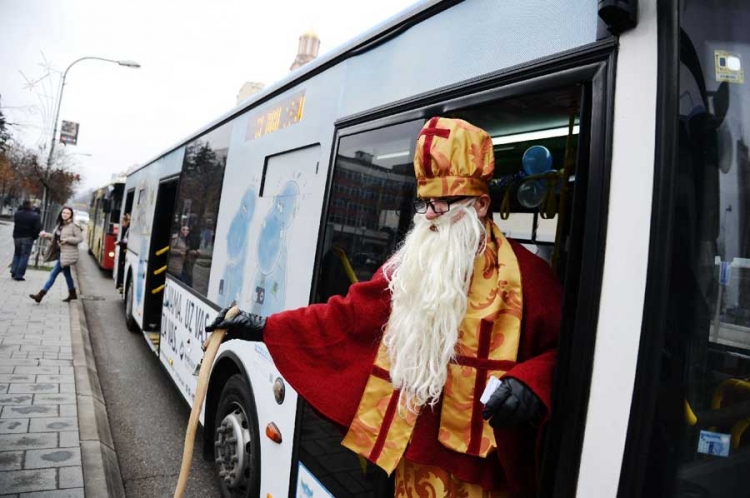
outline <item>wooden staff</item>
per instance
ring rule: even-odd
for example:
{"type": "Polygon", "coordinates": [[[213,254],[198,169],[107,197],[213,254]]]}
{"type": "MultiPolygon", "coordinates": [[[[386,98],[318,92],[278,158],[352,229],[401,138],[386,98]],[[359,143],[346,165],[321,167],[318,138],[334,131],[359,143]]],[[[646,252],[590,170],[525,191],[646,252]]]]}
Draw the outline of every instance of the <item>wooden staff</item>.
{"type": "MultiPolygon", "coordinates": [[[[204,344],[205,353],[201,361],[200,369],[195,396],[187,428],[180,472],[174,498],[182,498],[188,479],[193,451],[195,436],[203,403],[206,397],[211,368],[219,348],[227,331],[226,329],[216,329],[209,337],[204,344]]],[[[238,307],[234,306],[226,313],[225,320],[231,319],[240,312],[238,307]]]]}

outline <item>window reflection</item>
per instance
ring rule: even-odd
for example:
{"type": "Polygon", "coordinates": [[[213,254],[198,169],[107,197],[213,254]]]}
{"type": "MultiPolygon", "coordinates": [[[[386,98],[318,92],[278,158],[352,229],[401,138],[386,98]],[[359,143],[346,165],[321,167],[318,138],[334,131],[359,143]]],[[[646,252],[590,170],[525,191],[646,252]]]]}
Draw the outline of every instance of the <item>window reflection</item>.
{"type": "Polygon", "coordinates": [[[395,249],[395,245],[408,231],[413,213],[411,202],[415,196],[416,186],[413,170],[413,161],[415,139],[425,121],[418,120],[382,129],[341,138],[335,165],[325,239],[326,243],[317,286],[318,300],[324,301],[334,294],[344,295],[352,282],[369,279],[395,249]]]}
{"type": "Polygon", "coordinates": [[[207,292],[214,247],[215,228],[225,167],[227,160],[231,124],[227,124],[192,142],[186,146],[176,207],[171,230],[168,272],[204,296],[207,292]]]}
{"type": "Polygon", "coordinates": [[[742,64],[750,60],[750,4],[743,2],[712,1],[684,2],[681,8],[680,64],[677,167],[674,182],[673,229],[668,315],[646,487],[655,496],[689,496],[732,497],[747,494],[746,474],[750,471],[750,407],[750,218],[750,163],[747,144],[750,139],[750,90],[744,80],[742,64]]]}
{"type": "MultiPolygon", "coordinates": [[[[560,215],[569,212],[575,180],[578,134],[580,87],[574,86],[538,94],[526,95],[455,111],[447,116],[464,119],[486,130],[493,137],[496,164],[491,193],[495,221],[506,235],[527,245],[530,250],[551,263],[559,275],[564,275],[565,246],[562,242],[569,231],[569,219],[560,224],[560,215]],[[529,150],[542,150],[546,155],[545,168],[535,176],[524,170],[524,158],[529,150]],[[529,186],[538,186],[540,196],[531,205],[521,192],[529,186]]],[[[410,228],[414,214],[413,202],[416,192],[413,159],[416,140],[425,121],[420,119],[341,138],[334,168],[326,225],[324,249],[318,276],[317,301],[324,301],[334,294],[344,295],[352,282],[369,279],[395,250],[410,228]]]]}

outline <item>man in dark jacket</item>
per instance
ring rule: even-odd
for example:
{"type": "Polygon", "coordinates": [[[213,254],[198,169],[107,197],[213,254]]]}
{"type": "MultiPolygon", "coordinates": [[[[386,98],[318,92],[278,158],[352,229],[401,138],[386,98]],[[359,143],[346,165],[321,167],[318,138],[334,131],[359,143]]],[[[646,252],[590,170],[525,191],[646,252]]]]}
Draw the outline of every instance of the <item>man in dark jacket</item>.
{"type": "Polygon", "coordinates": [[[11,275],[14,280],[19,281],[23,281],[32,247],[41,230],[41,221],[39,216],[33,209],[30,200],[24,200],[21,207],[17,210],[14,216],[14,225],[13,236],[15,249],[11,267],[11,275]]]}

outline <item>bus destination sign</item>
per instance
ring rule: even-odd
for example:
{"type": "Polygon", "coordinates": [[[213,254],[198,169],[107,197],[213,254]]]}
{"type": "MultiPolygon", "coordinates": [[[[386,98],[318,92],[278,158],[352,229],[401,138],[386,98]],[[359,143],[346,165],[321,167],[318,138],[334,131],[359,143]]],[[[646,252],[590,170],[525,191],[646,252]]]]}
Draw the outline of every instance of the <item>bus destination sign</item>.
{"type": "Polygon", "coordinates": [[[303,118],[304,114],[305,98],[305,91],[303,90],[291,95],[280,101],[276,101],[269,105],[262,106],[250,112],[245,139],[247,141],[261,138],[274,132],[288,127],[300,122],[303,118]]]}

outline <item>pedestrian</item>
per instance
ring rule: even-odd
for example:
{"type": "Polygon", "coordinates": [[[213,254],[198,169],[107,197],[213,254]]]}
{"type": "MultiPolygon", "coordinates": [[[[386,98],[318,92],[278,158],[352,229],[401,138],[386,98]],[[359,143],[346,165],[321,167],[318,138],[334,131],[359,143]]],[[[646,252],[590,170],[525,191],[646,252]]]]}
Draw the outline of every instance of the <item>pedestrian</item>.
{"type": "Polygon", "coordinates": [[[11,275],[14,280],[23,282],[33,244],[38,237],[41,227],[41,221],[39,215],[34,211],[30,200],[24,200],[21,206],[14,215],[14,227],[13,231],[14,247],[14,255],[11,266],[11,275]]]}
{"type": "Polygon", "coordinates": [[[368,281],[352,285],[346,297],[334,296],[324,303],[262,317],[244,312],[225,321],[226,308],[205,330],[228,329],[225,339],[264,341],[280,373],[317,412],[341,427],[346,434],[341,444],[391,473],[395,471],[395,496],[420,496],[429,488],[431,496],[526,496],[534,494],[543,431],[550,414],[552,378],[560,326],[561,288],[548,264],[518,244],[507,240],[491,218],[489,185],[494,169],[493,145],[488,133],[460,119],[430,118],[417,139],[414,162],[417,185],[414,225],[397,251],[368,281]],[[493,377],[502,381],[483,406],[480,398],[493,377]]]}
{"type": "Polygon", "coordinates": [[[123,273],[124,272],[129,232],[129,228],[131,216],[130,213],[125,213],[122,219],[120,230],[120,240],[118,241],[119,251],[118,256],[117,285],[118,291],[122,291],[123,273]]]}
{"type": "Polygon", "coordinates": [[[38,293],[28,295],[38,303],[39,303],[52,286],[58,276],[62,271],[67,284],[69,295],[63,302],[69,302],[78,298],[71,272],[71,267],[77,263],[79,255],[78,246],[82,240],[82,229],[73,220],[73,209],[65,205],[58,216],[54,232],[50,233],[43,231],[39,232],[39,237],[44,238],[51,241],[44,257],[44,262],[55,261],[55,265],[51,271],[47,281],[38,293]]]}
{"type": "Polygon", "coordinates": [[[192,246],[191,230],[188,225],[183,225],[180,229],[179,233],[173,235],[170,245],[170,250],[168,264],[168,271],[177,277],[188,286],[192,286],[193,269],[194,263],[200,252],[192,246]]]}
{"type": "Polygon", "coordinates": [[[125,213],[123,217],[120,229],[120,239],[119,243],[120,247],[126,249],[128,241],[130,220],[131,218],[130,213],[125,213]]]}

